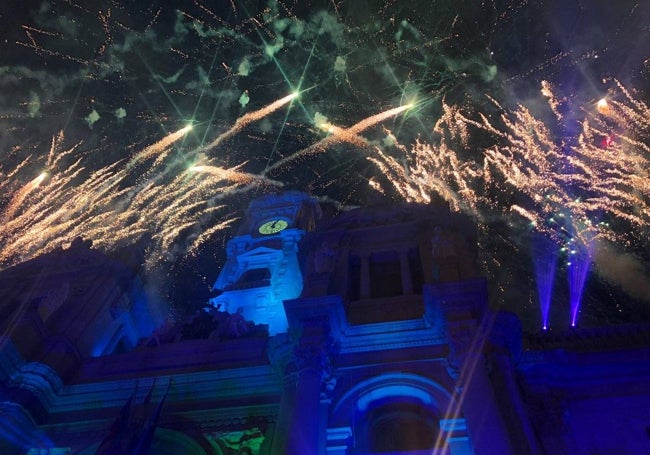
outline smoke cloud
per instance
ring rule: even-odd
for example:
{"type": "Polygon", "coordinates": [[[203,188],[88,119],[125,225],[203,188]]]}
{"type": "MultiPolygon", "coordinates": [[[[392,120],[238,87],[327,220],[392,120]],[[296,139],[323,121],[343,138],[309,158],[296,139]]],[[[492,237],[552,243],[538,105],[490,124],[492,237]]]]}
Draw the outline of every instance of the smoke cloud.
{"type": "Polygon", "coordinates": [[[597,272],[611,283],[621,286],[630,296],[646,301],[650,301],[650,279],[641,260],[634,255],[617,251],[613,245],[603,241],[599,241],[596,245],[593,257],[597,272]]]}

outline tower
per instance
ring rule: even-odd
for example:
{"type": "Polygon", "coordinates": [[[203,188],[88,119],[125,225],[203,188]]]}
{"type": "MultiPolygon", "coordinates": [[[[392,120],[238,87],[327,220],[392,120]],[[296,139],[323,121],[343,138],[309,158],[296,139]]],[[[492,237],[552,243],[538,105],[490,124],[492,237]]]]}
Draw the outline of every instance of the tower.
{"type": "Polygon", "coordinates": [[[269,334],[273,335],[287,331],[287,320],[283,305],[284,300],[297,298],[301,294],[303,283],[298,257],[299,244],[305,233],[312,230],[320,213],[316,200],[302,192],[290,191],[277,195],[269,195],[258,198],[250,203],[242,226],[235,237],[228,242],[226,262],[214,285],[212,290],[222,291],[220,295],[211,299],[210,303],[216,308],[232,313],[240,314],[244,319],[269,326],[269,334]]]}

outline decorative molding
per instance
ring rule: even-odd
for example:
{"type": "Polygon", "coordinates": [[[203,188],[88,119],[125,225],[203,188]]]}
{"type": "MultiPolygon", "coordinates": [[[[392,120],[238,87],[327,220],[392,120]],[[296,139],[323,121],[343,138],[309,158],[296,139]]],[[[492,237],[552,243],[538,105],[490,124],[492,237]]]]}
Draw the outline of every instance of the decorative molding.
{"type": "MultiPolygon", "coordinates": [[[[174,380],[166,402],[170,404],[181,402],[188,404],[222,400],[242,399],[246,397],[279,396],[281,388],[281,382],[270,366],[265,366],[180,374],[169,376],[156,376],[157,381],[174,380]]],[[[93,409],[108,408],[119,408],[126,402],[133,392],[136,382],[138,386],[136,400],[143,400],[154,380],[152,376],[135,379],[63,386],[49,407],[49,413],[61,413],[88,410],[89,405],[93,409]]],[[[161,400],[164,390],[154,390],[152,400],[161,400]]]]}
{"type": "Polygon", "coordinates": [[[10,382],[10,386],[27,390],[33,394],[39,401],[45,410],[49,410],[56,402],[64,387],[60,377],[54,369],[45,364],[37,362],[30,362],[22,365],[19,370],[12,375],[10,382]]]}
{"type": "Polygon", "coordinates": [[[446,432],[463,431],[467,431],[467,426],[465,418],[456,418],[454,419],[440,419],[439,424],[441,430],[446,432]]]}
{"type": "Polygon", "coordinates": [[[343,427],[329,428],[326,429],[326,450],[328,454],[344,454],[348,453],[349,443],[352,437],[352,428],[348,425],[343,427]]]}

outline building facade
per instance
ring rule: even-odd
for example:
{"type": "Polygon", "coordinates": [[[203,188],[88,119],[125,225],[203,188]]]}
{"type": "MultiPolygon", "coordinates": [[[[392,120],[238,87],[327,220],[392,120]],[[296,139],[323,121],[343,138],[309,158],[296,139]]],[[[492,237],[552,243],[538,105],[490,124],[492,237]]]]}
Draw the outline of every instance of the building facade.
{"type": "Polygon", "coordinates": [[[82,242],[1,272],[2,334],[0,349],[0,453],[299,454],[601,454],[650,454],[650,333],[646,327],[630,326],[523,336],[517,316],[489,309],[486,280],[479,275],[476,227],[465,217],[438,208],[409,205],[354,210],[332,217],[322,216],[318,202],[303,193],[287,192],[254,200],[238,232],[228,244],[226,261],[214,284],[214,296],[205,308],[185,320],[159,322],[139,283],[136,258],[111,259],[82,242]]]}

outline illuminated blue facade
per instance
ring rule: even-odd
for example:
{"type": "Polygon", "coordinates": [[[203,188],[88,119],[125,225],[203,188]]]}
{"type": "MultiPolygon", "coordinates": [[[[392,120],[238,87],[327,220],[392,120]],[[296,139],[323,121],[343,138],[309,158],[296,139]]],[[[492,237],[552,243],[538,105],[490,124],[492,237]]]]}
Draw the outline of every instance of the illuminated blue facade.
{"type": "Polygon", "coordinates": [[[554,454],[650,454],[650,332],[647,327],[629,326],[523,336],[517,316],[489,309],[487,285],[477,266],[476,229],[466,218],[431,207],[405,205],[353,211],[322,217],[318,204],[306,194],[290,192],[254,200],[236,236],[227,245],[227,260],[216,281],[211,305],[182,321],[161,320],[158,307],[145,299],[133,260],[108,258],[82,242],[0,273],[3,333],[0,349],[0,453],[297,454],[554,454]]]}
{"type": "Polygon", "coordinates": [[[246,220],[237,236],[229,241],[227,248],[227,260],[212,289],[223,292],[209,301],[214,308],[241,315],[246,320],[267,325],[270,336],[287,332],[287,322],[282,301],[299,297],[303,287],[303,281],[298,259],[298,246],[307,230],[312,230],[318,213],[318,206],[315,200],[300,192],[287,192],[280,195],[271,195],[258,199],[251,204],[247,212],[246,220]]]}

